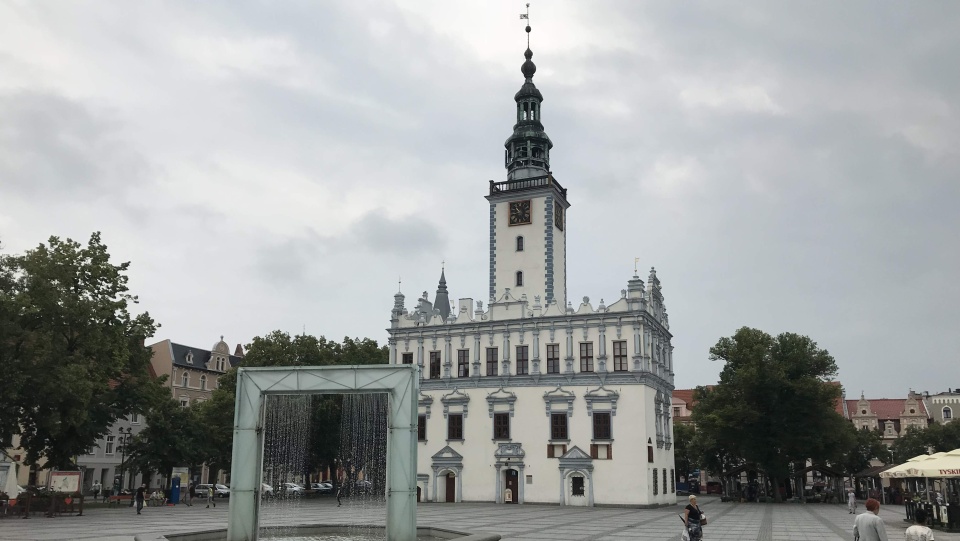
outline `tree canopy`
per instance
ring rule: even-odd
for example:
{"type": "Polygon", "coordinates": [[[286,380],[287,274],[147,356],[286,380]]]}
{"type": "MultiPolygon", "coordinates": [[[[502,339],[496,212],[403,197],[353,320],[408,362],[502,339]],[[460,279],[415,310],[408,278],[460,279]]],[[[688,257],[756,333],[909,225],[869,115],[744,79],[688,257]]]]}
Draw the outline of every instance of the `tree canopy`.
{"type": "Polygon", "coordinates": [[[113,264],[99,233],[93,233],[85,247],[73,240],[54,237],[21,255],[0,255],[0,445],[11,446],[12,435],[18,435],[28,464],[34,465],[43,457],[49,467],[72,469],[74,457],[86,452],[118,418],[133,413],[143,413],[147,408],[145,397],[159,397],[164,391],[160,383],[149,374],[150,350],[144,346],[145,338],[154,334],[157,326],[148,313],[131,315],[130,308],[138,299],[127,290],[129,263],[113,264]]]}
{"type": "Polygon", "coordinates": [[[695,396],[699,403],[692,415],[698,431],[696,439],[704,458],[715,463],[702,464],[723,472],[736,462],[755,464],[773,480],[775,497],[779,499],[779,482],[789,476],[791,462],[812,459],[816,461],[839,458],[844,447],[845,421],[835,410],[835,404],[840,399],[841,387],[828,381],[838,372],[835,360],[808,337],[791,333],[784,333],[774,337],[760,330],[743,327],[732,336],[722,338],[710,350],[710,359],[724,361],[719,383],[711,388],[699,388],[695,396]]]}

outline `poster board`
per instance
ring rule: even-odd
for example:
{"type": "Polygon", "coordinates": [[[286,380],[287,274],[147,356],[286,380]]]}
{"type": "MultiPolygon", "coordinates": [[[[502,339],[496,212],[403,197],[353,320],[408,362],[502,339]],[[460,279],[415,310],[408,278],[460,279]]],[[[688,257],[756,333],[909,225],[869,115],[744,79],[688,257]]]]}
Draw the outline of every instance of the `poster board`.
{"type": "Polygon", "coordinates": [[[6,493],[11,499],[17,499],[19,490],[17,483],[17,464],[13,462],[0,462],[0,492],[6,493]]]}
{"type": "Polygon", "coordinates": [[[186,488],[189,484],[190,478],[189,467],[172,467],[171,477],[179,477],[182,490],[186,488]]]}
{"type": "Polygon", "coordinates": [[[58,493],[75,494],[80,492],[82,472],[76,471],[53,471],[50,475],[50,491],[58,493]]]}

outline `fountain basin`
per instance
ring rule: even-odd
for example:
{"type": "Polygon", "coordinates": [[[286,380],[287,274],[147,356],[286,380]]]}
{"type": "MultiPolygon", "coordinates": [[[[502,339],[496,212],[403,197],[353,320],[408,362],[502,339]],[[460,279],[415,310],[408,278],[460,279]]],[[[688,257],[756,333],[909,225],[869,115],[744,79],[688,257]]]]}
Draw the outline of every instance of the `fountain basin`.
{"type": "MultiPolygon", "coordinates": [[[[285,527],[286,534],[278,537],[259,537],[264,540],[287,541],[381,541],[386,539],[385,527],[379,526],[359,527],[355,525],[337,524],[324,524],[322,525],[304,525],[285,527]]],[[[500,541],[501,535],[478,532],[466,532],[434,527],[417,527],[417,541],[439,541],[455,539],[459,541],[500,541]]],[[[144,534],[135,536],[135,541],[225,541],[227,537],[227,529],[213,529],[204,531],[161,535],[155,534],[144,534]]]]}

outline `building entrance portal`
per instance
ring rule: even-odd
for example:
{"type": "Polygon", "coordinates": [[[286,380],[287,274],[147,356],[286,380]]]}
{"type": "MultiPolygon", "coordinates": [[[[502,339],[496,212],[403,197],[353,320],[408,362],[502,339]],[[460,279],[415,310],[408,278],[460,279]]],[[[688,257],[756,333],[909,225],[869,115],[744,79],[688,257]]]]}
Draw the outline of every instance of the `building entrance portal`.
{"type": "Polygon", "coordinates": [[[511,469],[507,469],[505,472],[505,484],[504,503],[513,504],[518,503],[519,485],[519,474],[517,470],[511,469]]]}
{"type": "Polygon", "coordinates": [[[447,474],[446,478],[445,497],[445,502],[451,503],[456,501],[456,477],[452,472],[447,474]]]}

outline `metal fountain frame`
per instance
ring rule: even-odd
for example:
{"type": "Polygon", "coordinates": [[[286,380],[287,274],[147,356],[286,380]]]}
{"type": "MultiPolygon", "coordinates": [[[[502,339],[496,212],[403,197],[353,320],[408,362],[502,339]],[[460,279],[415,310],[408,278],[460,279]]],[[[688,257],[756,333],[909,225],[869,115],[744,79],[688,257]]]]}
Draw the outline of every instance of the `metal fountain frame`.
{"type": "Polygon", "coordinates": [[[257,541],[259,533],[259,509],[264,447],[263,432],[265,397],[269,395],[312,394],[361,394],[386,393],[389,397],[389,418],[387,441],[386,533],[388,541],[416,541],[417,398],[419,394],[419,367],[415,365],[363,365],[358,366],[290,367],[254,367],[238,369],[227,540],[232,541],[257,541]]]}

